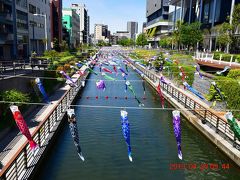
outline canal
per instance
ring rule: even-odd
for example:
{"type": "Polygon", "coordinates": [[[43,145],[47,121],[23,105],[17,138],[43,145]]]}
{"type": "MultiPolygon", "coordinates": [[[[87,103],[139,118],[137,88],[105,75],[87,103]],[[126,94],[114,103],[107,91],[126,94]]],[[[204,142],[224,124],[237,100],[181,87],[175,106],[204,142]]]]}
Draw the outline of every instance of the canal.
{"type": "MultiPolygon", "coordinates": [[[[63,180],[86,179],[94,180],[101,179],[171,179],[239,179],[239,168],[232,162],[189,123],[181,116],[183,161],[178,159],[176,142],[173,131],[172,120],[172,111],[166,110],[145,110],[127,109],[131,130],[131,139],[133,162],[128,161],[127,151],[127,147],[123,138],[122,133],[120,115],[120,109],[93,108],[81,107],[75,107],[76,115],[78,122],[80,142],[85,159],[85,163],[79,159],[69,131],[68,123],[65,123],[56,141],[42,164],[38,170],[38,173],[34,179],[54,180],[63,180]],[[213,169],[211,164],[219,165],[213,169]]],[[[124,91],[125,87],[124,82],[120,81],[106,81],[106,89],[104,92],[96,89],[95,83],[98,76],[91,74],[85,88],[76,103],[77,105],[110,106],[115,106],[126,107],[133,106],[137,107],[138,105],[135,99],[123,99],[124,96],[133,97],[132,93],[124,91]],[[109,97],[118,97],[118,99],[109,97]],[[96,100],[96,96],[100,97],[96,100]],[[108,99],[103,97],[108,96],[108,99]]],[[[146,100],[142,100],[146,107],[161,107],[159,98],[155,91],[146,83],[146,100]]],[[[142,79],[129,68],[130,73],[128,78],[135,89],[136,93],[138,97],[143,97],[142,81],[130,81],[142,79]]],[[[118,80],[122,80],[120,73],[118,76],[114,75],[118,80]]],[[[96,66],[95,71],[99,71],[96,66]]],[[[165,102],[166,106],[170,106],[165,102]]]]}

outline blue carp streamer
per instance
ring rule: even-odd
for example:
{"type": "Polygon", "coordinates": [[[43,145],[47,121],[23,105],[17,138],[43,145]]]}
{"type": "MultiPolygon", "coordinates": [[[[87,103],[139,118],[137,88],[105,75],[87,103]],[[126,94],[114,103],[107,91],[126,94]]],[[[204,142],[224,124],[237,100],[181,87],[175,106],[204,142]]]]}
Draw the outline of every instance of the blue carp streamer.
{"type": "Polygon", "coordinates": [[[128,147],[128,156],[130,161],[132,162],[131,150],[130,141],[130,125],[128,120],[128,116],[126,115],[128,115],[127,111],[122,110],[121,112],[120,110],[121,116],[122,132],[125,140],[128,147]]]}
{"type": "Polygon", "coordinates": [[[78,128],[76,119],[74,109],[68,109],[67,111],[69,126],[70,130],[74,143],[74,144],[76,147],[78,155],[83,162],[85,160],[82,154],[82,152],[81,148],[79,144],[79,139],[78,128]]]}
{"type": "Polygon", "coordinates": [[[43,99],[46,103],[50,103],[49,97],[48,96],[46,92],[40,79],[38,78],[36,78],[35,81],[43,97],[43,99]]]}
{"type": "Polygon", "coordinates": [[[199,92],[191,86],[186,82],[184,82],[183,85],[190,91],[198,97],[203,100],[205,100],[205,99],[201,94],[200,92],[199,92]]]}

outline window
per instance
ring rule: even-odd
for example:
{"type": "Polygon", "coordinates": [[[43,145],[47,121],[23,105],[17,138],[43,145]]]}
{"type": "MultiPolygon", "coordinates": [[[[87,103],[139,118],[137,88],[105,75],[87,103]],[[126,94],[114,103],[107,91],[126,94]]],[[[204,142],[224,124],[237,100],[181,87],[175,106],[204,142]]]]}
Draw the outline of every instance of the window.
{"type": "Polygon", "coordinates": [[[36,6],[34,6],[31,4],[29,4],[29,12],[33,14],[37,13],[36,12],[36,6]]]}

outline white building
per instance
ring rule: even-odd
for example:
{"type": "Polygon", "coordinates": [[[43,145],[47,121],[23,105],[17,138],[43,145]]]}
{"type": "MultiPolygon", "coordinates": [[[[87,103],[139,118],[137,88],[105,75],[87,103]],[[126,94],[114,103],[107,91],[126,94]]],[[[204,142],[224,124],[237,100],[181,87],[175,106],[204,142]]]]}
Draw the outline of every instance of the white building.
{"type": "Polygon", "coordinates": [[[94,33],[95,40],[97,41],[101,40],[106,41],[108,37],[108,26],[103,24],[95,24],[94,33]]]}
{"type": "Polygon", "coordinates": [[[33,0],[28,0],[28,12],[29,32],[29,36],[30,52],[34,51],[38,54],[43,54],[43,52],[47,49],[48,51],[51,47],[51,43],[50,18],[50,0],[43,0],[45,1],[37,0],[39,1],[33,0]],[[46,49],[46,45],[47,43],[47,47],[46,49]]]}
{"type": "Polygon", "coordinates": [[[131,36],[130,32],[126,31],[115,31],[117,32],[112,35],[119,37],[118,38],[118,40],[124,38],[130,39],[131,37],[131,36]]]}
{"type": "Polygon", "coordinates": [[[85,5],[86,4],[72,4],[72,7],[71,8],[76,10],[77,13],[80,17],[80,43],[88,43],[89,39],[89,29],[90,17],[88,15],[88,11],[85,5]]]}

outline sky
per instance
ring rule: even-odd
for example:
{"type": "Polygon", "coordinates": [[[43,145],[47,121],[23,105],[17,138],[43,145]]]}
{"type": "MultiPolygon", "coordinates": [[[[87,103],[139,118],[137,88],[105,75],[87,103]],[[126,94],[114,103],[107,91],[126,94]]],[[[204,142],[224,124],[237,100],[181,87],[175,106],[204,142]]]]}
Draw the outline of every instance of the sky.
{"type": "Polygon", "coordinates": [[[90,33],[94,33],[94,24],[104,24],[108,25],[108,28],[111,32],[111,34],[117,31],[126,30],[127,30],[127,21],[134,21],[138,22],[138,32],[142,32],[142,25],[146,20],[146,0],[63,0],[63,7],[66,8],[71,7],[72,2],[73,3],[83,3],[87,6],[88,12],[90,16],[90,33]]]}

